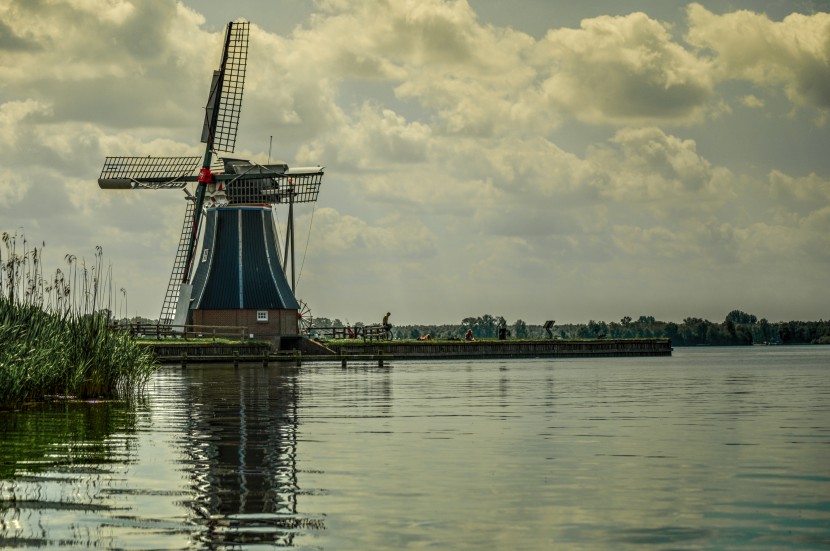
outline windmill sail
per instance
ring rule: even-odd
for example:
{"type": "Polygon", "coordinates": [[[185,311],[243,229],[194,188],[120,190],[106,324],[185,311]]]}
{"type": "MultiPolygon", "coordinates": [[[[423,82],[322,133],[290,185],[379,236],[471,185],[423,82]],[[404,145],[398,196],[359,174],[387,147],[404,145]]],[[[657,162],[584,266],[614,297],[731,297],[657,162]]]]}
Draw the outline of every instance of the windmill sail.
{"type": "Polygon", "coordinates": [[[190,234],[193,228],[195,207],[193,200],[188,200],[182,225],[182,229],[178,247],[160,316],[158,321],[165,325],[169,325],[173,322],[176,312],[181,286],[185,277],[186,265],[190,240],[190,234]]]}
{"type": "Polygon", "coordinates": [[[246,160],[234,159],[225,159],[225,169],[226,187],[232,204],[255,204],[298,203],[315,202],[317,198],[324,171],[323,167],[290,168],[284,164],[260,165],[246,160]]]}
{"type": "Polygon", "coordinates": [[[100,189],[122,189],[145,188],[150,189],[181,188],[189,181],[196,180],[192,177],[200,161],[200,157],[127,157],[117,156],[106,158],[98,182],[100,189]]]}
{"type": "MultiPolygon", "coordinates": [[[[195,196],[195,213],[200,213],[204,204],[207,186],[215,181],[211,169],[212,155],[215,150],[234,151],[241,106],[247,60],[249,23],[244,21],[228,23],[220,67],[214,74],[205,113],[206,117],[201,140],[207,144],[195,196]]],[[[184,279],[188,279],[193,256],[196,249],[201,216],[196,216],[189,239],[185,268],[184,279]]]]}
{"type": "Polygon", "coordinates": [[[234,152],[243,95],[248,47],[249,22],[230,22],[225,37],[225,42],[220,69],[214,72],[205,115],[205,120],[201,141],[208,144],[208,149],[234,152]]]}

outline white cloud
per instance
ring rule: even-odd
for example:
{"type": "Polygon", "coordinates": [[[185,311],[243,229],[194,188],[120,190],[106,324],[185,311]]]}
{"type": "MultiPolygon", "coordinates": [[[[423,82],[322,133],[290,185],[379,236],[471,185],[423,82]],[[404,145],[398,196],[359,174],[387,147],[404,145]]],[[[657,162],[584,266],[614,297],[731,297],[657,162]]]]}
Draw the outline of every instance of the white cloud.
{"type": "Polygon", "coordinates": [[[686,40],[695,46],[713,52],[714,73],[719,80],[745,79],[763,88],[775,88],[782,87],[788,99],[799,107],[811,106],[821,111],[825,117],[830,110],[830,13],[819,12],[811,15],[794,13],[779,21],[773,21],[765,14],[741,10],[717,16],[696,2],[688,6],[689,30],[686,40]]]}
{"type": "Polygon", "coordinates": [[[42,115],[49,115],[51,110],[48,104],[31,99],[16,101],[10,101],[0,105],[0,147],[9,153],[20,153],[20,143],[25,141],[24,133],[29,132],[29,127],[26,123],[26,119],[42,115]]]}
{"type": "Polygon", "coordinates": [[[765,103],[763,100],[752,94],[748,94],[737,99],[745,106],[751,108],[760,108],[764,107],[765,103]]]}
{"type": "Polygon", "coordinates": [[[298,40],[317,40],[317,59],[333,78],[388,82],[398,98],[417,103],[433,112],[437,131],[455,134],[490,135],[496,132],[511,132],[529,125],[537,126],[550,115],[541,110],[532,85],[537,71],[525,62],[532,51],[533,39],[524,33],[481,25],[466,1],[448,2],[429,0],[417,3],[405,2],[351,3],[333,2],[320,3],[324,13],[314,18],[313,30],[295,35],[298,40]]]}
{"type": "Polygon", "coordinates": [[[32,183],[27,177],[14,174],[9,171],[0,171],[0,196],[5,204],[12,206],[20,202],[32,187],[32,183]]]}
{"type": "Polygon", "coordinates": [[[813,173],[803,177],[794,177],[777,170],[773,170],[769,176],[769,184],[770,196],[777,206],[805,214],[830,205],[830,181],[813,173]]]}
{"type": "Polygon", "coordinates": [[[667,134],[655,127],[621,129],[610,142],[618,146],[613,149],[601,148],[592,153],[591,161],[607,170],[606,186],[603,191],[604,196],[623,203],[637,204],[649,209],[656,215],[675,216],[691,213],[709,212],[724,202],[733,200],[736,196],[731,184],[731,176],[727,170],[711,166],[709,162],[698,154],[694,140],[683,140],[667,134]]]}
{"type": "MultiPolygon", "coordinates": [[[[788,249],[771,250],[769,243],[763,249],[771,254],[782,253],[789,255],[797,254],[818,263],[827,264],[830,260],[830,241],[826,238],[830,231],[830,180],[811,174],[805,177],[793,177],[774,170],[769,177],[769,195],[772,205],[769,209],[770,231],[776,231],[789,239],[788,249]]],[[[776,239],[771,243],[780,243],[784,239],[776,239]]]]}
{"type": "Polygon", "coordinates": [[[538,46],[540,58],[550,63],[543,87],[552,107],[593,123],[629,124],[662,121],[679,123],[700,122],[709,108],[714,92],[708,64],[673,41],[666,24],[652,19],[642,12],[620,17],[605,16],[583,20],[580,29],[552,29],[538,46]]]}
{"type": "MultiPolygon", "coordinates": [[[[371,225],[357,217],[349,215],[343,215],[333,208],[320,208],[315,211],[313,232],[315,252],[332,257],[346,257],[363,256],[367,254],[388,257],[421,257],[434,255],[435,250],[435,237],[429,229],[414,220],[393,220],[381,225],[371,225]]],[[[297,223],[301,226],[305,220],[301,219],[297,223]]]]}
{"type": "Polygon", "coordinates": [[[429,126],[416,122],[408,122],[405,118],[391,110],[366,103],[351,115],[350,119],[334,127],[332,131],[324,134],[325,141],[318,140],[308,145],[301,153],[304,158],[319,158],[345,169],[371,171],[379,166],[385,168],[397,165],[423,162],[426,158],[431,138],[431,130],[429,126]]]}

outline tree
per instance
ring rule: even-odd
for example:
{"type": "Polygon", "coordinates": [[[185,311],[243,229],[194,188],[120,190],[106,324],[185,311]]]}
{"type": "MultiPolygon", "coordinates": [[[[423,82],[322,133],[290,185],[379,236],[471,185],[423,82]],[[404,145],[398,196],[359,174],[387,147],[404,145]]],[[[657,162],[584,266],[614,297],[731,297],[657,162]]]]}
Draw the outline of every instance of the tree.
{"type": "Polygon", "coordinates": [[[515,323],[513,327],[513,331],[516,338],[528,338],[528,331],[527,324],[523,320],[519,319],[515,323]]]}
{"type": "Polygon", "coordinates": [[[723,325],[726,332],[729,336],[730,340],[735,340],[737,335],[735,323],[727,317],[723,325]]]}
{"type": "Polygon", "coordinates": [[[744,345],[753,345],[753,339],[751,330],[745,325],[741,325],[737,327],[736,334],[736,342],[733,344],[744,345]]]}
{"type": "Polygon", "coordinates": [[[704,344],[706,343],[708,325],[712,323],[700,318],[688,317],[683,320],[683,324],[680,328],[680,334],[683,338],[685,344],[689,345],[704,344]]]}
{"type": "Polygon", "coordinates": [[[608,333],[608,327],[606,323],[602,321],[598,322],[590,320],[587,326],[587,331],[583,333],[583,338],[601,338],[605,337],[608,333]]]}
{"type": "Polygon", "coordinates": [[[672,322],[666,323],[665,330],[666,336],[674,343],[678,342],[679,328],[677,324],[672,322]]]}
{"type": "Polygon", "coordinates": [[[501,316],[493,316],[489,314],[485,314],[475,318],[469,317],[462,319],[462,327],[471,329],[477,338],[495,338],[498,333],[498,327],[503,324],[506,325],[505,319],[501,316]]]}
{"type": "Polygon", "coordinates": [[[740,310],[733,310],[727,314],[725,321],[727,322],[731,322],[735,324],[753,324],[757,322],[757,316],[749,314],[740,310]]]}
{"type": "Polygon", "coordinates": [[[758,326],[760,341],[766,343],[770,341],[771,331],[770,324],[766,318],[763,318],[759,321],[758,326]]]}
{"type": "Polygon", "coordinates": [[[312,321],[312,327],[332,327],[332,323],[331,319],[324,317],[314,317],[312,321]]]}
{"type": "Polygon", "coordinates": [[[785,344],[789,344],[793,339],[794,335],[791,325],[792,321],[788,323],[781,323],[779,326],[778,335],[781,342],[785,344]]]}

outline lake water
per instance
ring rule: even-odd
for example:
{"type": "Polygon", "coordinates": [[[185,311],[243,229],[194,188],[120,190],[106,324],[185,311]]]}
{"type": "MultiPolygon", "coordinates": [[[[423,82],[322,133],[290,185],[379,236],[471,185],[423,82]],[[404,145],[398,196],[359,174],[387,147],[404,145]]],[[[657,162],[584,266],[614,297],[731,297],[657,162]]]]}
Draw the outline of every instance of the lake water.
{"type": "Polygon", "coordinates": [[[671,358],[395,362],[383,368],[372,365],[307,364],[302,367],[249,367],[163,368],[135,403],[114,402],[38,405],[0,414],[0,548],[259,548],[283,546],[305,549],[807,549],[830,548],[830,347],[677,348],[671,358]]]}

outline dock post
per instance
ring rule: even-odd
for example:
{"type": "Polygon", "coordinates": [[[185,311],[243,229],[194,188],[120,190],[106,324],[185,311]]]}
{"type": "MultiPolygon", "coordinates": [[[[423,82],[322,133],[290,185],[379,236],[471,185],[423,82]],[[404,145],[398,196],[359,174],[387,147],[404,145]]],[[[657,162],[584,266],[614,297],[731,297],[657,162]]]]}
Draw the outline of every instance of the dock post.
{"type": "Polygon", "coordinates": [[[235,350],[234,353],[234,367],[237,368],[239,367],[239,350],[235,350]]]}
{"type": "Polygon", "coordinates": [[[341,357],[341,368],[346,369],[347,367],[347,361],[346,357],[341,357]]]}
{"type": "Polygon", "coordinates": [[[265,368],[267,368],[269,364],[269,360],[268,353],[266,350],[264,353],[263,351],[263,357],[262,361],[264,369],[265,368]]]}
{"type": "Polygon", "coordinates": [[[301,355],[296,349],[294,352],[294,358],[296,367],[300,367],[301,365],[301,355]]]}
{"type": "Polygon", "coordinates": [[[378,367],[383,369],[384,365],[383,352],[381,351],[379,351],[378,358],[378,367]]]}
{"type": "Polygon", "coordinates": [[[187,352],[188,351],[184,350],[181,357],[181,366],[182,370],[187,368],[187,352]]]}

